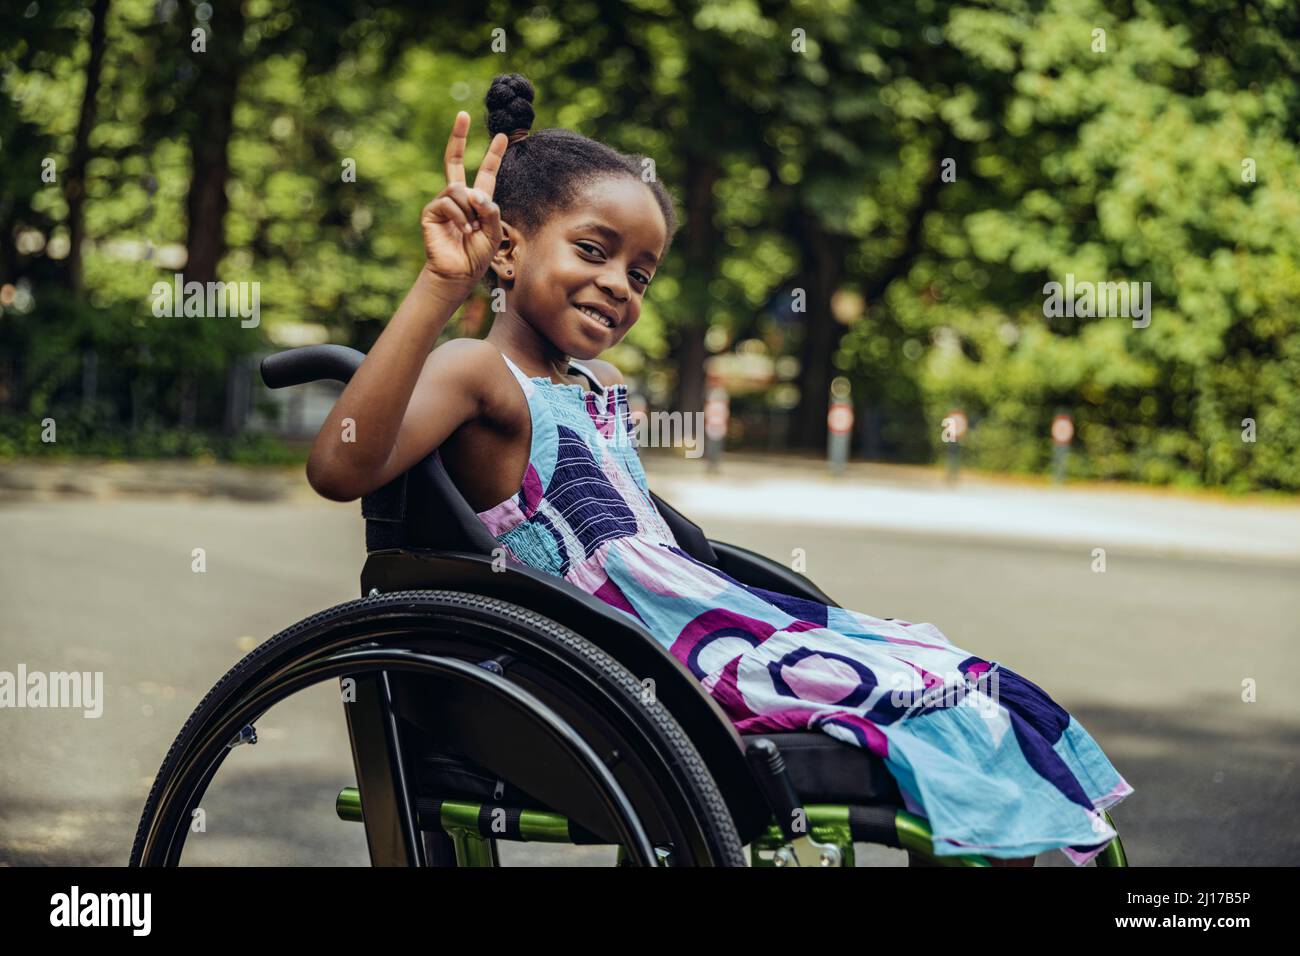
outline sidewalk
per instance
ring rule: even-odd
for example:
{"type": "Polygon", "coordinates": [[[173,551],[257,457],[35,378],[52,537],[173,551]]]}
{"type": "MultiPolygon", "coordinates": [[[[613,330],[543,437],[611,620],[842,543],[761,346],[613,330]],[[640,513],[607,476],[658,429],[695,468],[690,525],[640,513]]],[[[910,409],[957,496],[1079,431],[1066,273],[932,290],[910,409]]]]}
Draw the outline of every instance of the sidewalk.
{"type": "Polygon", "coordinates": [[[899,533],[1045,543],[1166,555],[1200,555],[1300,564],[1300,497],[1294,503],[1256,498],[1230,499],[1121,484],[1048,485],[1015,478],[963,475],[957,485],[949,485],[942,468],[851,463],[840,479],[828,475],[824,462],[817,460],[750,458],[737,454],[726,457],[719,473],[709,475],[705,461],[646,454],[644,460],[652,488],[671,505],[699,523],[707,519],[774,522],[881,530],[899,533]]]}
{"type": "MultiPolygon", "coordinates": [[[[1300,500],[1231,499],[1120,484],[1051,485],[1010,477],[963,474],[959,485],[949,485],[941,468],[850,462],[843,477],[832,478],[821,459],[729,453],[718,474],[710,474],[703,459],[688,459],[647,449],[642,455],[652,488],[674,507],[702,525],[710,519],[870,529],[898,533],[1121,549],[1154,554],[1214,556],[1300,565],[1300,500]]],[[[77,460],[58,462],[24,459],[0,462],[0,503],[61,498],[182,495],[268,502],[321,502],[308,485],[301,467],[256,467],[185,461],[138,462],[77,460]]]]}

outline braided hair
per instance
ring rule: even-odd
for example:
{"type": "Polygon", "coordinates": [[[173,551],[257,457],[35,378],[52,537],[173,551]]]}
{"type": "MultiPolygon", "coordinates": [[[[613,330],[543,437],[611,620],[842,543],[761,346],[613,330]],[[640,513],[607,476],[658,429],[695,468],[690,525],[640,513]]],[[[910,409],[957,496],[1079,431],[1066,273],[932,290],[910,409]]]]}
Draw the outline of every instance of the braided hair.
{"type": "MultiPolygon", "coordinates": [[[[485,98],[489,137],[504,132],[511,138],[498,172],[494,196],[503,220],[530,236],[556,211],[566,209],[589,183],[606,176],[630,176],[642,182],[642,170],[646,157],[621,153],[605,145],[565,128],[548,128],[532,133],[534,88],[526,77],[516,73],[495,76],[485,98]]],[[[670,194],[657,179],[646,182],[663,214],[667,228],[665,254],[679,225],[670,194]]],[[[488,285],[495,287],[498,281],[493,270],[487,270],[488,285]]]]}

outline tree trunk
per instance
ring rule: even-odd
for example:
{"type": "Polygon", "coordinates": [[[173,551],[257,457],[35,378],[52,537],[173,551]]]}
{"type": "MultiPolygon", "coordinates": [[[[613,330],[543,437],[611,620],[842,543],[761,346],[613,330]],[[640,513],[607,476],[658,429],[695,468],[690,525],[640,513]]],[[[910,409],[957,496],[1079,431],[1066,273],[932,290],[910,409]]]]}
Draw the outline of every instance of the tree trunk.
{"type": "MultiPolygon", "coordinates": [[[[844,236],[826,231],[812,216],[804,217],[803,244],[806,254],[803,279],[806,284],[808,311],[801,357],[800,403],[795,413],[795,443],[806,448],[825,448],[827,436],[826,418],[829,402],[829,386],[834,374],[833,357],[847,328],[834,319],[830,307],[830,299],[842,278],[846,245],[844,236]]],[[[909,223],[899,254],[874,275],[864,291],[868,306],[877,305],[892,282],[907,275],[923,250],[923,228],[925,217],[937,207],[941,188],[940,159],[954,148],[951,138],[944,138],[930,164],[916,205],[910,213],[909,223]]]]}
{"type": "Polygon", "coordinates": [[[720,240],[714,224],[715,205],[713,189],[720,172],[715,159],[701,154],[687,156],[685,167],[690,171],[685,185],[687,216],[685,227],[685,279],[682,299],[690,310],[685,323],[678,328],[676,339],[678,364],[677,409],[686,414],[703,410],[705,385],[704,363],[706,358],[705,336],[708,326],[709,283],[714,279],[717,259],[716,252],[720,240]]]}
{"type": "Polygon", "coordinates": [[[65,180],[65,196],[68,207],[68,221],[70,248],[66,265],[70,284],[75,296],[81,298],[84,294],[84,275],[82,251],[84,236],[85,173],[89,158],[89,137],[94,127],[97,113],[97,100],[105,48],[106,20],[109,12],[110,0],[96,0],[91,9],[92,21],[89,39],[90,49],[86,72],[86,82],[68,170],[65,180]]]}
{"type": "MultiPolygon", "coordinates": [[[[193,89],[196,128],[189,136],[192,176],[186,203],[188,259],[184,271],[186,281],[210,282],[218,280],[217,269],[225,251],[224,219],[228,206],[226,187],[229,177],[228,147],[233,131],[233,111],[239,83],[240,46],[244,25],[241,3],[233,3],[221,6],[209,24],[206,52],[190,54],[198,73],[193,89]]],[[[228,436],[238,430],[241,404],[237,389],[240,373],[233,367],[239,362],[238,355],[228,355],[223,430],[228,436]]],[[[228,336],[220,335],[218,341],[229,341],[228,336]]]]}
{"type": "Polygon", "coordinates": [[[845,247],[844,237],[827,231],[812,214],[803,217],[803,244],[805,255],[802,283],[806,293],[806,307],[800,369],[800,400],[794,416],[794,444],[799,447],[814,449],[825,447],[827,438],[827,416],[830,384],[834,374],[832,359],[846,328],[835,320],[831,311],[831,298],[842,279],[845,247]]]}

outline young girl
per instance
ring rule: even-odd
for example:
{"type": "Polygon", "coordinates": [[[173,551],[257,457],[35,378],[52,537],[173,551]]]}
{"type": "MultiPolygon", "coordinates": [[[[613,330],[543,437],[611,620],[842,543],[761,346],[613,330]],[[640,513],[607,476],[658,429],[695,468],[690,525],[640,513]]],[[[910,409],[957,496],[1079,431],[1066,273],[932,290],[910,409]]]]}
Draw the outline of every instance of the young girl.
{"type": "Polygon", "coordinates": [[[499,543],[519,560],[564,578],[637,619],[695,675],[742,732],[819,731],[878,754],[896,778],[908,809],[929,819],[938,856],[975,852],[1003,862],[1032,865],[1034,854],[1059,847],[1078,865],[1095,856],[1116,835],[1100,812],[1133,792],[1086,731],[1041,689],[1008,669],[956,647],[934,626],[880,618],[742,584],[682,552],[649,496],[645,474],[630,438],[626,385],[616,367],[595,359],[629,332],[677,227],[672,201],[659,182],[643,180],[643,162],[564,129],[546,129],[531,135],[533,87],[515,73],[495,78],[486,99],[491,143],[470,189],[463,164],[470,116],[458,113],[445,153],[447,186],[421,213],[427,262],[405,299],[339,399],[316,440],[306,471],[312,487],[327,498],[348,502],[384,485],[436,449],[453,479],[499,543]],[[486,340],[455,339],[433,348],[446,323],[486,273],[497,313],[486,340]]]}

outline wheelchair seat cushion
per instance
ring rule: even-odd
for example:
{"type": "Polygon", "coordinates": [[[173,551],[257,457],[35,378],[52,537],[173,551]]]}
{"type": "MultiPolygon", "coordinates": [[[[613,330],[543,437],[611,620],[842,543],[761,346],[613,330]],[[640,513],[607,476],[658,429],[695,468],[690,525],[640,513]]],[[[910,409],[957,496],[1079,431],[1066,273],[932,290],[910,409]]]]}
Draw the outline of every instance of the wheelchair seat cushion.
{"type": "Polygon", "coordinates": [[[852,805],[886,805],[903,807],[903,799],[896,782],[881,758],[867,750],[846,744],[820,732],[788,732],[745,735],[741,739],[746,742],[760,738],[771,740],[777,745],[784,760],[793,786],[804,803],[840,803],[852,805]]]}
{"type": "MultiPolygon", "coordinates": [[[[868,751],[840,742],[816,731],[745,735],[743,741],[765,738],[776,743],[783,757],[793,785],[804,803],[839,803],[855,806],[903,806],[903,800],[896,782],[881,759],[868,751]]],[[[417,778],[420,794],[439,798],[480,801],[492,805],[505,805],[528,809],[551,810],[543,802],[463,755],[427,750],[418,757],[417,778]]]]}

